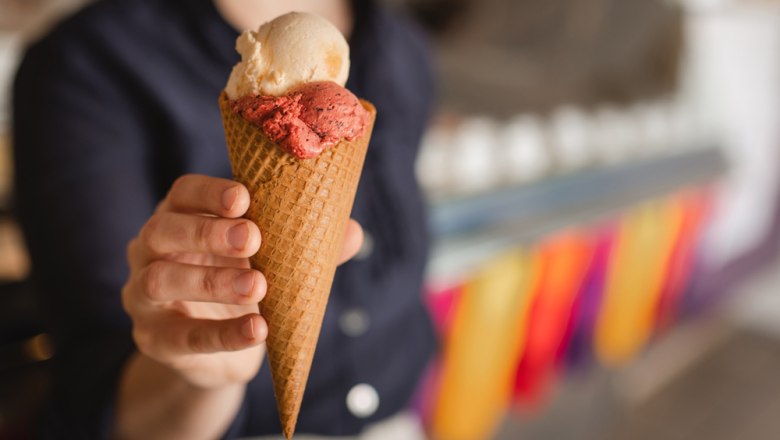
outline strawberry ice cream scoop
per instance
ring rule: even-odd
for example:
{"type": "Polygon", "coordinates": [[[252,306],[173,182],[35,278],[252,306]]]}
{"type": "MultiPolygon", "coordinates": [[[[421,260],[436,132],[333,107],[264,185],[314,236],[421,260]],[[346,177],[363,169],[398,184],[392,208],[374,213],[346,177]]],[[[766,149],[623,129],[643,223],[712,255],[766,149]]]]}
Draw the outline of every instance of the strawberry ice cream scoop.
{"type": "Polygon", "coordinates": [[[318,155],[325,149],[334,145],[343,139],[351,141],[361,136],[364,132],[369,119],[369,114],[360,103],[356,96],[346,89],[333,82],[322,81],[303,84],[280,97],[266,96],[244,96],[232,102],[232,110],[248,121],[261,127],[270,140],[279,144],[300,159],[310,158],[318,155]]]}

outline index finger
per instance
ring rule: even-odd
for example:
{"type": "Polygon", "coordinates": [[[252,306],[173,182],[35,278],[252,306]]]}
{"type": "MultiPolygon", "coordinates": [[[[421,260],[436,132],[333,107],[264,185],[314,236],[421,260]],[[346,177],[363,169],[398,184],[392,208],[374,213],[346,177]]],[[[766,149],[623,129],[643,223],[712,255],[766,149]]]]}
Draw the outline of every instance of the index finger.
{"type": "Polygon", "coordinates": [[[237,218],[245,214],[249,206],[250,198],[248,190],[241,184],[231,180],[195,174],[190,174],[179,177],[173,184],[166,198],[160,206],[160,210],[185,213],[210,214],[227,218],[237,218]]]}

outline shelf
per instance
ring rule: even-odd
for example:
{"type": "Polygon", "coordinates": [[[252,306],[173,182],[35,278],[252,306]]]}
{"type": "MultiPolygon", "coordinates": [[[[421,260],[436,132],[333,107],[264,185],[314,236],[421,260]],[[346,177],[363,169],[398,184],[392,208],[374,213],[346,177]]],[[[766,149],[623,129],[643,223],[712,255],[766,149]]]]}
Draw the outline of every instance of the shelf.
{"type": "Polygon", "coordinates": [[[557,176],[526,185],[501,189],[485,194],[431,203],[429,212],[431,229],[434,237],[433,253],[428,270],[430,279],[442,279],[466,273],[491,256],[515,246],[530,243],[554,232],[569,227],[586,224],[608,217],[641,201],[668,194],[686,187],[705,184],[714,180],[726,171],[726,162],[720,150],[715,148],[705,148],[619,165],[589,168],[572,174],[557,176]]]}

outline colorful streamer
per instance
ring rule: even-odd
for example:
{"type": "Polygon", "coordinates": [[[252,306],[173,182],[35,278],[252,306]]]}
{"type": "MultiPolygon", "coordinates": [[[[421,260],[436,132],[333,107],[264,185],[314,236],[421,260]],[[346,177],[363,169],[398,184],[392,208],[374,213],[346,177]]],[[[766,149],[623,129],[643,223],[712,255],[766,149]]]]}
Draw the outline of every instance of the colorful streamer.
{"type": "Polygon", "coordinates": [[[645,204],[626,215],[621,223],[604,293],[604,298],[595,337],[595,351],[600,361],[607,365],[620,365],[627,361],[642,348],[651,335],[659,299],[674,246],[682,229],[683,217],[682,203],[678,200],[672,200],[664,203],[654,202],[645,204]]]}
{"type": "Polygon", "coordinates": [[[684,210],[684,217],[678,241],[671,256],[668,273],[666,277],[660,300],[658,306],[656,320],[656,327],[658,331],[662,331],[669,327],[676,319],[682,298],[688,287],[695,264],[696,251],[700,238],[704,219],[709,209],[709,194],[700,192],[690,192],[679,196],[684,210]]]}
{"type": "Polygon", "coordinates": [[[602,300],[605,282],[610,263],[610,259],[617,232],[617,225],[610,223],[596,229],[594,233],[596,245],[592,260],[573,306],[573,311],[570,324],[570,339],[562,341],[559,359],[565,359],[568,366],[572,368],[578,368],[584,366],[591,359],[592,345],[602,300]]]}
{"type": "Polygon", "coordinates": [[[710,197],[707,192],[696,190],[643,204],[623,214],[621,218],[574,232],[565,232],[543,241],[528,251],[516,251],[487,262],[469,279],[430,290],[426,300],[443,345],[442,355],[430,367],[414,403],[434,439],[451,440],[471,440],[491,437],[511,403],[527,406],[538,404],[561,366],[577,369],[588,365],[593,356],[607,366],[618,366],[628,361],[648,343],[654,331],[663,330],[676,320],[692,280],[700,235],[709,214],[710,197]]]}
{"type": "Polygon", "coordinates": [[[594,239],[580,232],[566,232],[542,244],[539,248],[541,271],[541,278],[534,296],[530,314],[524,353],[517,370],[514,389],[514,399],[516,403],[536,404],[545,390],[554,370],[557,352],[565,337],[574,302],[592,258],[594,249],[594,239]]]}
{"type": "Polygon", "coordinates": [[[516,366],[523,349],[524,334],[523,329],[528,311],[531,295],[538,278],[538,258],[519,252],[515,252],[496,259],[479,272],[471,282],[467,283],[456,307],[451,333],[445,342],[440,387],[431,429],[433,439],[456,440],[473,440],[491,437],[508,405],[516,366]]]}

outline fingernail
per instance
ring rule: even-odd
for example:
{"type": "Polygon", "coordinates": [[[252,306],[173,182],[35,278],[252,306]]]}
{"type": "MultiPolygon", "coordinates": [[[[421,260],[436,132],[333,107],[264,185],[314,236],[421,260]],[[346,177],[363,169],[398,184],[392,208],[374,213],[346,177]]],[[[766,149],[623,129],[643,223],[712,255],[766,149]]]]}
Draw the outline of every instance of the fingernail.
{"type": "Polygon", "coordinates": [[[239,295],[246,296],[250,296],[251,293],[254,286],[255,277],[253,272],[246,272],[234,278],[233,284],[233,288],[235,293],[239,295]]]}
{"type": "Polygon", "coordinates": [[[252,318],[248,318],[241,326],[241,331],[242,335],[248,339],[254,339],[255,335],[254,329],[253,320],[252,318]]]}
{"type": "Polygon", "coordinates": [[[221,199],[224,208],[229,211],[233,208],[236,200],[238,191],[233,187],[223,192],[221,199]]]}
{"type": "Polygon", "coordinates": [[[247,224],[243,222],[239,224],[234,226],[229,229],[227,238],[230,245],[238,250],[242,250],[245,246],[248,239],[249,230],[247,224]]]}

